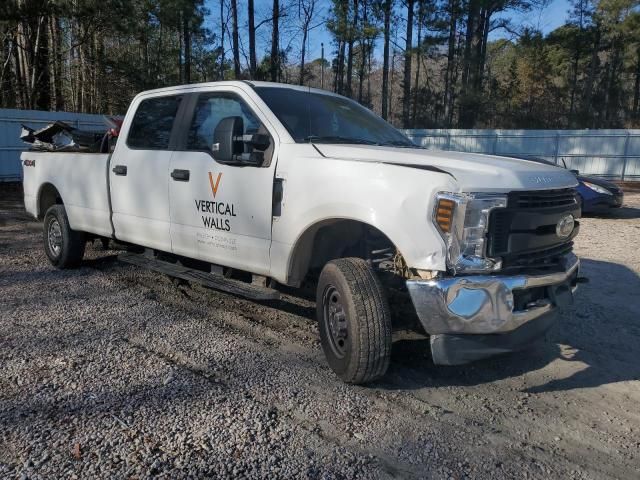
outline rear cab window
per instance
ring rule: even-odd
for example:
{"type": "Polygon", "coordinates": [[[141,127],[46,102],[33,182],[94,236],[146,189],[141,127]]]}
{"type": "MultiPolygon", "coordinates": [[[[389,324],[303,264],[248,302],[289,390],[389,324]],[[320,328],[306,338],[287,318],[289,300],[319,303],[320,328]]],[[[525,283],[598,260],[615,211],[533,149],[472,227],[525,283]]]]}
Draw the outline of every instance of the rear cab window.
{"type": "Polygon", "coordinates": [[[173,96],[156,97],[143,100],[138,106],[130,127],[127,139],[127,144],[130,148],[148,150],[168,150],[174,123],[180,104],[182,100],[182,96],[173,95],[173,96]]]}

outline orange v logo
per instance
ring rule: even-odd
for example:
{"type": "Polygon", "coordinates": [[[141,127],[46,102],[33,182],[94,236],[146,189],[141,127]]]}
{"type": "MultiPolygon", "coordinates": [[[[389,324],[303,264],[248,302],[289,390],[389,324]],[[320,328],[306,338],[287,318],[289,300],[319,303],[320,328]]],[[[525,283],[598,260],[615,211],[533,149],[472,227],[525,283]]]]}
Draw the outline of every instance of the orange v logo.
{"type": "Polygon", "coordinates": [[[218,173],[215,183],[214,184],[213,176],[211,172],[208,173],[209,177],[209,180],[213,196],[215,199],[218,189],[219,185],[222,175],[222,173],[218,173]]]}

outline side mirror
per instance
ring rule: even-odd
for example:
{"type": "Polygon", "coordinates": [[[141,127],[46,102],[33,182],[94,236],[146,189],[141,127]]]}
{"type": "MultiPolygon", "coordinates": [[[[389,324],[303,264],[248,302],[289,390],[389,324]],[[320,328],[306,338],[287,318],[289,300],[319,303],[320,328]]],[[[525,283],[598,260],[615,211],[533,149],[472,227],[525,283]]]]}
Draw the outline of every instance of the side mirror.
{"type": "Polygon", "coordinates": [[[573,170],[570,170],[570,172],[576,175],[579,175],[579,170],[575,169],[571,169],[573,170]]]}
{"type": "Polygon", "coordinates": [[[270,145],[270,135],[259,133],[243,135],[244,128],[242,117],[236,116],[224,118],[219,122],[214,131],[214,143],[212,146],[212,152],[215,160],[220,162],[231,163],[244,164],[252,166],[261,166],[264,162],[264,152],[270,145]],[[245,145],[249,146],[251,151],[246,152],[245,145]]]}
{"type": "Polygon", "coordinates": [[[245,142],[255,149],[261,151],[265,151],[270,145],[270,138],[268,134],[260,133],[256,133],[251,135],[249,140],[245,140],[245,142]]]}
{"type": "Polygon", "coordinates": [[[236,139],[242,138],[243,132],[243,121],[241,117],[237,116],[223,118],[214,129],[214,138],[212,148],[213,157],[218,161],[223,162],[231,162],[236,161],[238,155],[243,154],[243,142],[236,139]]]}

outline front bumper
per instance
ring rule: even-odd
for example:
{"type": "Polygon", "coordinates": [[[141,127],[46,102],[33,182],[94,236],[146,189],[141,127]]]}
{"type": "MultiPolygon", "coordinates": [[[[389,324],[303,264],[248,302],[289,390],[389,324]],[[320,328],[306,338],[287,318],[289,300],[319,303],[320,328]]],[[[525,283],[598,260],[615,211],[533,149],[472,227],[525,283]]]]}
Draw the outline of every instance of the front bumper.
{"type": "MultiPolygon", "coordinates": [[[[452,364],[451,362],[438,362],[437,353],[433,348],[445,343],[452,348],[446,335],[469,336],[480,335],[493,337],[484,355],[475,353],[471,360],[499,353],[521,349],[543,333],[547,329],[522,328],[531,335],[517,334],[517,342],[510,341],[509,336],[530,322],[540,318],[554,319],[557,308],[572,303],[572,294],[576,287],[579,268],[579,259],[571,253],[564,256],[561,263],[562,271],[539,275],[516,275],[512,276],[484,275],[453,277],[431,280],[407,280],[407,287],[419,318],[425,330],[431,337],[434,362],[452,364]],[[530,293],[535,294],[523,307],[521,299],[530,293]],[[502,337],[504,348],[499,345],[502,337]]],[[[472,347],[477,350],[483,350],[479,344],[472,347]]],[[[535,322],[547,326],[547,322],[535,322]]],[[[467,342],[453,342],[462,344],[467,342]]]]}

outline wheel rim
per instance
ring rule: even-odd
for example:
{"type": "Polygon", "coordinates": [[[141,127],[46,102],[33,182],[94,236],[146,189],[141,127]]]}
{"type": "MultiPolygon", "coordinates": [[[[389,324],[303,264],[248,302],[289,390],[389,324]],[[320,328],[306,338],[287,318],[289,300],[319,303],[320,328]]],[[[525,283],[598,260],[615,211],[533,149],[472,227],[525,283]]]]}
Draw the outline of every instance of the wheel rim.
{"type": "Polygon", "coordinates": [[[325,327],[327,331],[329,343],[334,354],[339,358],[343,358],[346,354],[349,347],[348,324],[347,317],[340,293],[334,286],[330,285],[326,289],[323,298],[323,307],[325,327]]]}
{"type": "Polygon", "coordinates": [[[54,218],[50,221],[48,229],[48,242],[50,250],[56,257],[60,254],[62,247],[62,237],[61,228],[58,220],[54,218]]]}

